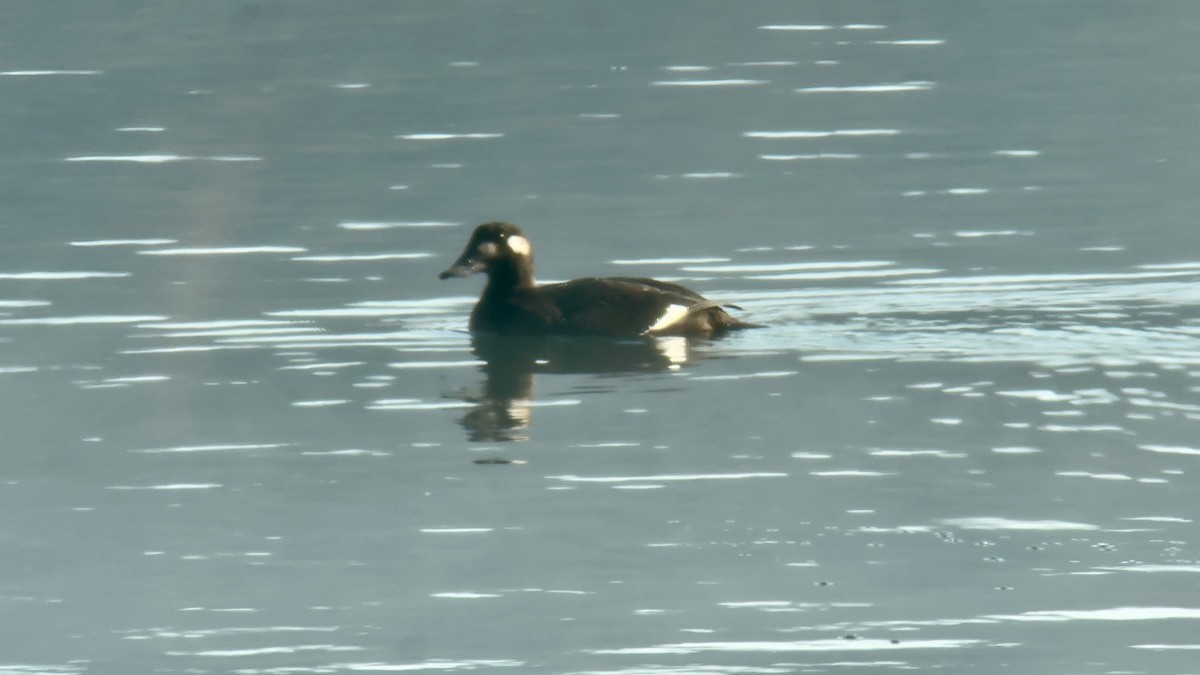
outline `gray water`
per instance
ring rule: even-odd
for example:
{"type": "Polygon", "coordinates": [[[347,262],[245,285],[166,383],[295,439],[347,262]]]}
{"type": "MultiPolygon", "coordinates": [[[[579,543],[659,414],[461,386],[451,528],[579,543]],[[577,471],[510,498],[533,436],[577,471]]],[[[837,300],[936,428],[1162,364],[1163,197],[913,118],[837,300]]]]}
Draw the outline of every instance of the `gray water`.
{"type": "Polygon", "coordinates": [[[301,673],[494,671],[541,673],[1195,673],[1200,641],[1200,489],[1200,252],[1198,7],[1191,1],[670,2],[7,2],[0,28],[0,205],[0,514],[0,673],[301,673]],[[478,221],[520,222],[533,239],[543,281],[586,275],[645,275],[684,282],[768,326],[713,342],[495,341],[470,337],[465,324],[481,280],[436,281],[478,221]]]}

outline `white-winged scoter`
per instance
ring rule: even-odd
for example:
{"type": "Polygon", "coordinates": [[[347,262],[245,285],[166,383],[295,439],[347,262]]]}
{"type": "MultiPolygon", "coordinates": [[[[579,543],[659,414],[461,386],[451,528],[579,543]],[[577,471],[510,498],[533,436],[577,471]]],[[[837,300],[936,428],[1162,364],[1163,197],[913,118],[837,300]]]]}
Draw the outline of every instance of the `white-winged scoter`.
{"type": "Polygon", "coordinates": [[[615,277],[577,279],[560,283],[540,285],[535,281],[532,246],[519,226],[503,222],[488,222],[475,229],[462,254],[452,266],[440,274],[438,278],[464,277],[481,272],[488,274],[488,282],[471,315],[469,327],[473,331],[506,334],[548,335],[586,335],[622,337],[667,335],[709,337],[756,326],[734,318],[716,303],[681,285],[647,278],[615,277]]]}

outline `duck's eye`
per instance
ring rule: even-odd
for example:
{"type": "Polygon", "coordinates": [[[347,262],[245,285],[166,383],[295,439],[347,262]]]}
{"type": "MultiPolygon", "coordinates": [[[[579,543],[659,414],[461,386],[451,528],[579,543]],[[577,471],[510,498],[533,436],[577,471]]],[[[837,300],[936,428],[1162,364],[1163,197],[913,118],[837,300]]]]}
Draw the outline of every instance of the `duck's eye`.
{"type": "Polygon", "coordinates": [[[496,243],[492,242],[483,242],[477,246],[477,252],[480,258],[492,258],[496,256],[498,252],[498,247],[496,243]]]}

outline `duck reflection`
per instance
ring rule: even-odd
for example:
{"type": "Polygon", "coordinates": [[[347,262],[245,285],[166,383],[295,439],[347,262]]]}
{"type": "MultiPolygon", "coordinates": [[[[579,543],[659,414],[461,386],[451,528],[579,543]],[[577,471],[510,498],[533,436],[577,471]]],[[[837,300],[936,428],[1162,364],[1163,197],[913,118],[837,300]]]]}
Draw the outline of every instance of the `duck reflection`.
{"type": "Polygon", "coordinates": [[[481,368],[485,376],[479,393],[465,397],[476,404],[461,420],[470,440],[487,442],[529,440],[533,417],[535,377],[542,374],[615,374],[675,370],[688,360],[691,343],[684,337],[667,337],[620,340],[593,337],[525,336],[474,334],[472,338],[473,353],[485,363],[481,368]]]}

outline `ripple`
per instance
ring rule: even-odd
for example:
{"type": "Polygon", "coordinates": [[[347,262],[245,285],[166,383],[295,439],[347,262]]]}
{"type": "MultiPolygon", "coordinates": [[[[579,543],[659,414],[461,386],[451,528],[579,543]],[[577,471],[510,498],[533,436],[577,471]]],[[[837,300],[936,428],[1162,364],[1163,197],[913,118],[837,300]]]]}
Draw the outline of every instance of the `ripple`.
{"type": "Polygon", "coordinates": [[[147,238],[143,239],[108,239],[76,241],[69,242],[69,245],[79,247],[96,247],[119,246],[147,246],[171,244],[177,243],[176,239],[147,238]]]}
{"type": "Polygon", "coordinates": [[[732,172],[692,172],[682,174],[680,177],[692,179],[724,179],[741,177],[741,174],[732,172]]]}
{"type": "Polygon", "coordinates": [[[886,472],[865,470],[847,469],[845,470],[838,470],[816,471],[809,472],[809,475],[820,477],[883,477],[897,475],[893,472],[886,472]]]}
{"type": "Polygon", "coordinates": [[[364,365],[367,362],[361,361],[346,361],[344,362],[322,362],[299,364],[279,367],[279,370],[333,370],[364,365]]]}
{"type": "Polygon", "coordinates": [[[609,263],[616,265],[676,265],[702,263],[715,263],[728,262],[731,260],[726,257],[702,257],[688,258],[680,257],[678,258],[666,257],[660,258],[624,259],[609,260],[609,263]]]}
{"type": "Polygon", "coordinates": [[[419,300],[379,301],[364,301],[337,308],[322,308],[291,310],[282,310],[267,312],[267,316],[299,318],[328,317],[367,317],[441,314],[461,311],[465,307],[475,303],[477,298],[469,296],[454,296],[419,300]]]}
{"type": "Polygon", "coordinates": [[[158,491],[193,490],[200,490],[222,488],[224,484],[216,483],[173,483],[171,484],[161,484],[142,486],[135,486],[121,485],[107,486],[104,488],[110,490],[129,491],[139,491],[143,490],[158,491]]]}
{"type": "Polygon", "coordinates": [[[138,328],[152,328],[166,330],[219,330],[233,328],[271,326],[286,326],[295,325],[291,322],[254,319],[220,319],[216,320],[183,322],[155,323],[149,323],[138,328]]]}
{"type": "Polygon", "coordinates": [[[344,457],[391,457],[392,453],[384,451],[379,451],[351,448],[346,449],[321,451],[303,451],[299,454],[306,456],[321,456],[344,457]]]}
{"type": "MultiPolygon", "coordinates": [[[[280,349],[324,349],[357,346],[387,346],[408,351],[468,351],[468,347],[457,340],[424,338],[412,330],[386,332],[295,334],[234,336],[218,339],[227,348],[249,348],[260,345],[265,345],[280,349]]],[[[309,311],[297,311],[294,315],[305,316],[348,317],[367,316],[388,316],[402,313],[385,311],[365,312],[358,310],[313,310],[309,311]]]]}
{"type": "Polygon", "coordinates": [[[449,368],[472,367],[487,365],[486,361],[473,359],[469,360],[445,361],[429,361],[397,362],[388,364],[388,367],[399,369],[418,369],[429,368],[438,369],[449,368]]]}
{"type": "Polygon", "coordinates": [[[117,162],[151,164],[157,164],[192,161],[243,162],[252,162],[261,161],[262,157],[252,156],[190,156],[170,154],[145,154],[141,155],[107,155],[85,156],[71,156],[63,158],[63,161],[72,162],[117,162]]]}
{"type": "Polygon", "coordinates": [[[144,315],[86,315],[82,316],[28,318],[22,319],[6,319],[0,320],[0,325],[89,325],[139,323],[147,321],[153,321],[164,320],[168,318],[164,316],[144,315]]]}
{"type": "Polygon", "coordinates": [[[781,130],[775,131],[765,130],[744,132],[743,136],[750,138],[777,139],[819,138],[838,137],[894,136],[902,133],[896,129],[842,129],[840,130],[781,130]]]}
{"type": "Polygon", "coordinates": [[[417,133],[397,135],[396,138],[408,140],[442,140],[465,139],[494,139],[503,137],[505,134],[501,133],[477,132],[470,133],[417,133]]]}
{"type": "Polygon", "coordinates": [[[1061,622],[1072,621],[1132,621],[1178,619],[1200,619],[1200,609],[1175,607],[1118,607],[1114,608],[1089,610],[1049,610],[1033,611],[1015,615],[992,615],[992,618],[1013,621],[1061,622]]]}
{"type": "Polygon", "coordinates": [[[764,371],[751,373],[747,373],[723,375],[710,375],[689,377],[689,381],[717,381],[740,380],[762,378],[775,378],[793,376],[798,374],[798,371],[790,370],[784,371],[764,371]]]}
{"type": "Polygon", "coordinates": [[[269,444],[219,444],[184,446],[134,450],[129,452],[143,454],[195,453],[200,452],[218,452],[281,448],[289,446],[289,443],[271,443],[269,444]]]}
{"type": "Polygon", "coordinates": [[[1175,523],[1185,524],[1195,522],[1191,519],[1174,516],[1143,516],[1141,517],[1131,517],[1121,519],[1123,520],[1152,522],[1175,523]]]}
{"type": "Polygon", "coordinates": [[[45,271],[34,271],[32,272],[14,272],[6,273],[0,272],[0,280],[75,280],[101,278],[123,278],[133,276],[127,272],[72,271],[53,272],[45,271]]]}
{"type": "Polygon", "coordinates": [[[477,404],[467,401],[447,401],[431,402],[418,399],[382,399],[373,402],[365,407],[370,410],[436,410],[451,409],[474,408],[477,404]]]}
{"type": "Polygon", "coordinates": [[[937,274],[945,271],[937,268],[895,268],[897,269],[841,271],[810,272],[746,275],[741,278],[752,280],[828,280],[874,278],[937,274]]]}
{"type": "Polygon", "coordinates": [[[1133,434],[1123,427],[1116,425],[1101,424],[1089,425],[1070,425],[1049,424],[1036,427],[1039,430],[1061,433],[1084,432],[1111,432],[1129,434],[1133,434]]]}
{"type": "MultiPolygon", "coordinates": [[[[321,329],[312,326],[296,325],[288,325],[277,327],[230,328],[207,330],[175,331],[163,332],[162,337],[175,338],[216,337],[261,336],[268,335],[292,337],[299,335],[306,335],[314,333],[320,333],[321,329]]],[[[159,326],[149,326],[155,328],[159,326]]]]}
{"type": "Polygon", "coordinates": [[[786,608],[794,606],[792,601],[768,600],[766,601],[750,601],[724,602],[718,603],[719,606],[731,608],[786,608]]]}
{"type": "Polygon", "coordinates": [[[369,231],[405,228],[432,228],[455,227],[461,223],[441,221],[386,221],[382,222],[360,221],[345,221],[338,224],[338,227],[346,230],[369,231]]]}
{"type": "Polygon", "coordinates": [[[943,277],[932,279],[905,280],[890,282],[899,285],[987,285],[1007,283],[1020,284],[1073,282],[1088,281],[1112,281],[1150,279],[1198,275],[1196,270],[1176,271],[1087,273],[1016,274],[1012,275],[986,275],[959,277],[943,277]]]}
{"type": "Polygon", "coordinates": [[[120,350],[118,353],[131,355],[140,354],[159,354],[182,353],[198,353],[216,351],[243,349],[249,349],[249,346],[227,346],[205,345],[194,345],[188,346],[157,348],[133,349],[120,350]]]}
{"type": "Polygon", "coordinates": [[[767,80],[747,79],[732,78],[730,79],[687,79],[654,81],[650,83],[654,86],[685,87],[729,87],[752,86],[767,84],[767,80]]]}
{"type": "Polygon", "coordinates": [[[1000,237],[1015,236],[1031,236],[1035,233],[1029,231],[1015,230],[964,230],[954,232],[953,236],[963,238],[1000,237]]]}
{"type": "Polygon", "coordinates": [[[416,259],[432,257],[432,253],[420,252],[398,252],[392,253],[345,255],[317,255],[292,257],[291,260],[296,261],[325,262],[347,262],[416,259]]]}
{"type": "Polygon", "coordinates": [[[99,385],[92,386],[119,386],[142,383],[153,383],[169,381],[171,377],[166,375],[143,375],[141,376],[131,376],[108,378],[100,381],[99,385]]]}
{"type": "Polygon", "coordinates": [[[917,449],[913,450],[905,449],[876,449],[867,453],[871,456],[884,457],[918,457],[925,456],[949,459],[957,459],[969,457],[966,453],[956,452],[951,452],[943,450],[931,449],[917,449]]]}
{"type": "Polygon", "coordinates": [[[851,261],[847,262],[817,262],[766,264],[695,265],[691,265],[681,268],[685,271],[698,272],[744,273],[749,272],[773,272],[807,270],[852,269],[886,267],[895,264],[890,261],[851,261]]]}
{"type": "Polygon", "coordinates": [[[788,473],[768,472],[750,472],[748,473],[701,474],[667,474],[640,476],[590,476],[564,475],[546,476],[547,479],[569,482],[602,483],[612,483],[652,481],[656,482],[663,481],[725,480],[737,480],[753,478],[765,478],[788,477],[788,473]]]}
{"type": "MultiPolygon", "coordinates": [[[[370,410],[421,410],[467,408],[476,407],[476,403],[464,401],[426,402],[420,399],[383,399],[374,402],[366,407],[370,410]]],[[[531,408],[542,407],[554,407],[579,405],[582,401],[578,399],[556,399],[558,400],[535,401],[522,401],[520,405],[531,408]]]]}
{"type": "MultiPolygon", "coordinates": [[[[1191,281],[1156,281],[1144,283],[1095,284],[1082,282],[1097,280],[1124,281],[1109,274],[1094,280],[1095,275],[992,275],[969,277],[945,277],[885,281],[881,287],[863,288],[776,290],[747,293],[731,301],[748,306],[776,307],[789,302],[795,310],[807,313],[826,312],[854,314],[937,313],[948,311],[974,311],[1021,310],[1053,313],[1066,304],[1078,311],[1105,307],[1113,303],[1143,302],[1185,304],[1200,300],[1200,292],[1191,281]],[[921,288],[921,293],[911,293],[911,288],[921,288]]],[[[1049,332],[1024,326],[1012,326],[1002,329],[1006,333],[1028,337],[1049,332]]],[[[1161,272],[1165,274],[1195,276],[1194,272],[1161,272]]]]}
{"type": "Polygon", "coordinates": [[[307,252],[307,248],[292,246],[266,245],[258,246],[193,247],[187,247],[138,251],[138,255],[169,256],[233,255],[287,253],[302,253],[307,252]]]}
{"type": "Polygon", "coordinates": [[[1095,530],[1099,530],[1099,526],[1083,523],[1053,520],[1019,520],[996,517],[949,518],[940,522],[946,524],[972,530],[1023,530],[1046,531],[1095,530]]]}
{"type": "Polygon", "coordinates": [[[194,629],[178,631],[158,628],[122,631],[123,638],[129,640],[164,639],[202,639],[212,637],[221,637],[233,635],[247,635],[277,633],[308,632],[321,632],[326,633],[339,631],[341,627],[333,626],[288,626],[233,627],[210,629],[194,629]]]}
{"type": "Polygon", "coordinates": [[[1014,398],[1028,399],[1051,403],[1068,402],[1077,405],[1109,404],[1120,400],[1117,396],[1104,389],[1082,389],[1063,393],[1050,390],[999,390],[995,393],[1002,396],[1014,398]]]}
{"type": "MultiPolygon", "coordinates": [[[[390,663],[380,662],[331,664],[329,667],[339,672],[343,671],[364,672],[400,672],[438,670],[444,671],[461,670],[476,670],[482,667],[520,667],[526,664],[522,661],[495,659],[483,659],[456,661],[435,659],[427,661],[412,663],[390,663]]],[[[251,673],[258,671],[237,671],[251,673]]]]}
{"type": "Polygon", "coordinates": [[[1159,651],[1182,650],[1200,650],[1200,644],[1175,644],[1171,645],[1165,644],[1138,644],[1128,646],[1133,649],[1141,649],[1159,651]]]}
{"type": "Polygon", "coordinates": [[[831,24],[771,24],[758,26],[759,30],[813,32],[816,31],[826,31],[838,29],[853,30],[879,30],[886,29],[887,25],[875,24],[855,24],[844,24],[840,26],[831,24]]]}
{"type": "Polygon", "coordinates": [[[365,647],[350,645],[312,644],[305,645],[293,645],[239,649],[188,651],[167,651],[166,654],[170,656],[227,657],[238,657],[283,654],[293,654],[305,652],[337,652],[364,651],[365,647]]]}
{"type": "Polygon", "coordinates": [[[897,40],[874,40],[871,44],[882,45],[905,46],[940,46],[946,44],[946,39],[901,39],[897,40]]]}
{"type": "Polygon", "coordinates": [[[933,88],[936,84],[929,81],[907,81],[898,83],[887,83],[868,85],[822,86],[807,87],[796,89],[797,93],[885,93],[919,91],[925,91],[933,88]]]}
{"type": "Polygon", "coordinates": [[[1130,565],[1097,567],[1093,569],[1111,571],[1126,571],[1142,573],[1200,573],[1200,565],[1196,564],[1141,564],[1137,565],[1130,565]]]}
{"type": "Polygon", "coordinates": [[[837,26],[825,24],[772,24],[757,26],[761,30],[784,31],[822,31],[833,30],[837,26]]]}
{"type": "Polygon", "coordinates": [[[1125,474],[1113,473],[1097,473],[1086,471],[1057,471],[1054,475],[1066,477],[1079,477],[1090,478],[1099,480],[1122,481],[1134,480],[1131,476],[1125,474]]]}
{"type": "Polygon", "coordinates": [[[49,306],[51,303],[47,301],[35,300],[0,300],[0,308],[23,308],[32,307],[49,306]]]}
{"type": "Polygon", "coordinates": [[[103,74],[104,71],[98,70],[11,70],[9,71],[0,71],[0,76],[41,76],[64,75],[96,75],[103,74]]]}
{"type": "Polygon", "coordinates": [[[72,664],[61,665],[27,664],[7,663],[0,666],[0,675],[73,675],[85,672],[85,666],[72,664]]]}
{"type": "Polygon", "coordinates": [[[1180,446],[1146,445],[1138,445],[1139,449],[1155,453],[1194,456],[1200,456],[1200,449],[1188,447],[1180,446]]]}
{"type": "Polygon", "coordinates": [[[1020,446],[1008,446],[1004,447],[998,447],[992,448],[992,452],[998,454],[1020,455],[1021,454],[1036,454],[1042,452],[1040,449],[1032,447],[1020,446]]]}
{"type": "Polygon", "coordinates": [[[980,363],[1027,362],[1056,366],[1158,364],[1169,367],[1200,364],[1194,337],[1154,327],[1080,324],[1075,313],[1117,302],[1186,303],[1198,290],[1191,282],[1100,285],[964,285],[958,288],[928,287],[919,293],[889,291],[886,287],[863,289],[848,287],[742,292],[725,295],[724,300],[738,305],[771,328],[739,337],[733,348],[755,353],[799,350],[800,361],[884,359],[914,362],[941,361],[980,363]],[[1024,312],[1030,315],[998,324],[951,318],[965,312],[982,313],[1024,312]],[[1072,326],[1042,325],[1046,321],[1072,321],[1072,326]]]}
{"type": "Polygon", "coordinates": [[[750,641],[675,643],[649,647],[590,650],[591,654],[666,655],[688,655],[706,652],[817,652],[934,649],[955,649],[983,644],[982,640],[968,639],[939,639],[898,641],[882,639],[821,639],[804,641],[750,641]]]}
{"type": "Polygon", "coordinates": [[[799,65],[798,61],[777,60],[775,61],[760,61],[732,62],[725,65],[731,66],[760,67],[786,67],[799,65]]]}
{"type": "MultiPolygon", "coordinates": [[[[1200,271],[1200,262],[1181,262],[1177,263],[1170,263],[1148,264],[1138,265],[1138,269],[1159,270],[1173,270],[1178,269],[1189,270],[1196,270],[1200,271]]],[[[1094,247],[1090,250],[1097,250],[1102,248],[1106,250],[1113,249],[1124,250],[1119,247],[1094,247]]]]}
{"type": "Polygon", "coordinates": [[[768,161],[788,161],[811,160],[841,160],[860,159],[863,155],[855,153],[811,153],[807,154],[760,154],[758,158],[768,161]]]}

